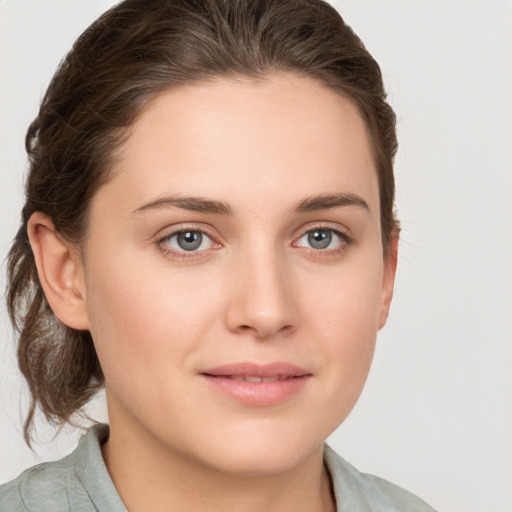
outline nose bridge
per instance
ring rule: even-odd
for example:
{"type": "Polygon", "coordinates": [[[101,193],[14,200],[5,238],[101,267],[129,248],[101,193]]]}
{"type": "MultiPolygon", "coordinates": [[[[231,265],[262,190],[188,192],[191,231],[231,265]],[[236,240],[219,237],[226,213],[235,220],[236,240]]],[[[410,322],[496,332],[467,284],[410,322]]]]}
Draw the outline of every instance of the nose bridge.
{"type": "Polygon", "coordinates": [[[291,331],[296,325],[298,317],[292,292],[291,273],[284,251],[279,250],[275,243],[260,239],[256,240],[240,253],[236,265],[234,291],[227,311],[229,329],[239,332],[249,332],[260,338],[267,338],[281,331],[291,331]]]}

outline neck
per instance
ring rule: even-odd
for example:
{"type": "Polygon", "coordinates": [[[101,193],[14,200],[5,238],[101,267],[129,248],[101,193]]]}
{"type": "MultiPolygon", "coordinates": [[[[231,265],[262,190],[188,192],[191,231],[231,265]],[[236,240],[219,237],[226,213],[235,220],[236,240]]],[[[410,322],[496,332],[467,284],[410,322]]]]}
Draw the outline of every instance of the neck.
{"type": "Polygon", "coordinates": [[[246,474],[220,471],[156,443],[141,431],[130,434],[111,423],[111,436],[103,448],[103,455],[112,480],[126,507],[131,512],[150,510],[157,512],[188,512],[192,509],[196,512],[233,512],[242,510],[250,512],[335,512],[335,505],[329,475],[323,463],[323,450],[321,446],[297,466],[285,472],[276,474],[246,474]]]}

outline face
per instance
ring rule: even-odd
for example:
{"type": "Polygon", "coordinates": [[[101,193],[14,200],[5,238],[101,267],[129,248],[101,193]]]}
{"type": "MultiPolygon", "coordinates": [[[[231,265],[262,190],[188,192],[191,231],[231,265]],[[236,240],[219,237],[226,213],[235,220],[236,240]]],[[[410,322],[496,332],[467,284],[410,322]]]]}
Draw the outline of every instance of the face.
{"type": "Polygon", "coordinates": [[[386,320],[394,274],[393,258],[384,259],[381,244],[379,195],[376,172],[363,120],[352,103],[313,81],[290,75],[276,75],[257,82],[220,80],[170,91],[155,99],[138,119],[121,151],[114,178],[97,192],[91,210],[89,234],[84,247],[84,298],[88,322],[105,376],[111,428],[127,437],[137,434],[162,452],[182,456],[209,467],[229,471],[268,472],[288,470],[321,448],[324,439],[344,420],[360,394],[370,366],[377,331],[386,320]]]}

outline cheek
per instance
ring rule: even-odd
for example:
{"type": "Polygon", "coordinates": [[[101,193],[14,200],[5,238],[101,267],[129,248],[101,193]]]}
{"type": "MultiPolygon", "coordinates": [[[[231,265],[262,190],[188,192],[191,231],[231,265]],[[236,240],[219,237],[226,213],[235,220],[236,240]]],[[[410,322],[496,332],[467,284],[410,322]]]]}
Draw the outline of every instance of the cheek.
{"type": "Polygon", "coordinates": [[[339,424],[344,419],[357,400],[365,383],[374,353],[381,299],[382,264],[376,258],[367,264],[341,267],[327,279],[313,287],[309,286],[308,304],[302,309],[309,312],[305,325],[312,329],[311,339],[319,340],[322,346],[321,356],[326,378],[329,384],[326,388],[328,392],[322,398],[325,408],[330,409],[335,417],[333,424],[339,424]],[[311,294],[312,289],[317,291],[311,294]]]}
{"type": "Polygon", "coordinates": [[[119,373],[129,371],[130,376],[144,377],[149,372],[167,375],[174,365],[183,364],[187,354],[193,351],[212,324],[212,319],[215,315],[215,291],[207,286],[203,286],[204,280],[201,275],[179,272],[161,265],[144,265],[144,261],[118,257],[115,263],[98,259],[98,264],[89,270],[92,277],[88,282],[87,299],[92,335],[107,381],[119,373]]]}
{"type": "Polygon", "coordinates": [[[330,333],[330,338],[343,340],[345,344],[357,348],[365,340],[373,340],[378,329],[378,324],[382,299],[382,288],[383,262],[369,251],[371,256],[367,258],[359,257],[347,258],[347,262],[337,267],[333,267],[332,271],[316,276],[312,276],[304,284],[302,296],[307,297],[308,303],[302,310],[312,312],[319,329],[330,333]]]}

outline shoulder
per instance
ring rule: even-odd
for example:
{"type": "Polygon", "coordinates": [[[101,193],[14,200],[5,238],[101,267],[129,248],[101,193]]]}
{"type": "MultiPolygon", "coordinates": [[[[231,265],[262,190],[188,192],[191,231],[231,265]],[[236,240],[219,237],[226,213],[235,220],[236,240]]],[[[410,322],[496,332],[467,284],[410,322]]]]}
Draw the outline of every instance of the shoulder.
{"type": "Polygon", "coordinates": [[[90,430],[71,454],[58,461],[40,464],[25,471],[14,480],[0,487],[0,512],[64,512],[69,511],[92,512],[98,509],[96,505],[105,505],[104,510],[115,511],[125,511],[117,496],[101,458],[100,445],[101,440],[104,436],[108,436],[108,428],[104,425],[98,425],[90,430]]]}
{"type": "Polygon", "coordinates": [[[69,456],[59,461],[40,464],[25,471],[17,478],[10,483],[0,486],[0,512],[32,511],[43,512],[54,510],[68,510],[68,491],[76,486],[73,481],[75,478],[73,468],[73,458],[69,456]]]}
{"type": "Polygon", "coordinates": [[[325,445],[324,459],[331,476],[339,512],[351,511],[356,512],[371,512],[375,511],[398,512],[435,512],[433,508],[415,495],[388,481],[372,475],[361,473],[337,454],[329,447],[325,445]]]}

